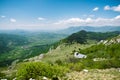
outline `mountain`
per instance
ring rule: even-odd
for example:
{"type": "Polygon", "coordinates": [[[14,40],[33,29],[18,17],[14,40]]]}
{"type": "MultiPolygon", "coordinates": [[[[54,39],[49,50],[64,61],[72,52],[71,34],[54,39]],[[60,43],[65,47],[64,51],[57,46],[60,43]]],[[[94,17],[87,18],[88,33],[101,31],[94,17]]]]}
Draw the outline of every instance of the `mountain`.
{"type": "Polygon", "coordinates": [[[93,40],[97,41],[104,40],[110,38],[112,38],[119,35],[120,33],[120,31],[106,32],[89,32],[82,30],[76,33],[71,34],[71,35],[61,41],[67,43],[71,43],[75,42],[83,44],[83,43],[87,43],[88,40],[93,40]]]}
{"type": "Polygon", "coordinates": [[[110,31],[108,32],[113,31],[120,31],[120,26],[115,27],[117,26],[107,26],[99,27],[85,26],[75,26],[73,27],[69,27],[69,28],[58,31],[58,32],[66,34],[71,34],[79,31],[82,30],[94,32],[105,32],[110,31]]]}

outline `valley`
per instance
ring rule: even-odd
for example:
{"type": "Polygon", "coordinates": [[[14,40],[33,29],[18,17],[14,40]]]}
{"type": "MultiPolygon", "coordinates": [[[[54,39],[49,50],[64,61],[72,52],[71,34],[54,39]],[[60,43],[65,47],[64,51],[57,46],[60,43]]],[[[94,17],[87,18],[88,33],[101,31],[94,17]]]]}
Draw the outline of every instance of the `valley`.
{"type": "Polygon", "coordinates": [[[115,80],[113,79],[119,80],[119,74],[120,76],[119,69],[120,65],[119,61],[120,57],[119,55],[120,41],[119,42],[120,36],[119,37],[120,32],[119,31],[107,32],[88,32],[84,30],[82,30],[77,32],[70,35],[71,34],[65,34],[47,33],[43,32],[43,33],[33,33],[17,34],[18,35],[5,33],[0,34],[1,36],[2,37],[6,37],[4,38],[0,38],[7,43],[0,46],[4,45],[6,47],[2,47],[5,48],[1,50],[0,59],[1,64],[0,65],[0,70],[1,70],[0,74],[0,78],[5,78],[10,79],[17,78],[18,80],[25,79],[27,80],[31,78],[38,80],[40,80],[44,77],[46,77],[49,79],[47,80],[56,78],[65,80],[65,79],[69,80],[70,79],[76,80],[81,78],[86,79],[108,79],[109,76],[113,76],[109,79],[111,80],[115,80]],[[78,52],[87,56],[87,58],[76,58],[74,55],[75,52],[78,52]],[[80,75],[87,76],[86,78],[78,76],[76,75],[80,75]],[[96,71],[98,74],[97,76],[93,76],[91,75],[92,73],[96,75],[96,71]],[[113,73],[108,72],[113,70],[113,73]],[[105,74],[107,76],[105,76],[101,74],[105,74]],[[9,37],[6,36],[11,36],[9,37]],[[110,73],[108,74],[105,73],[110,73]],[[116,75],[113,74],[118,74],[116,75]]]}

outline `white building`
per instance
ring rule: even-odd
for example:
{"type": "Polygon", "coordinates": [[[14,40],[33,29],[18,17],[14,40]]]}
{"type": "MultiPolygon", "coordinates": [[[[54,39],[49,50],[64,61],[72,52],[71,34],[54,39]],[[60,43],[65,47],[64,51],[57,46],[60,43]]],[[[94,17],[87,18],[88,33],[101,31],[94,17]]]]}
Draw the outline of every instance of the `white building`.
{"type": "Polygon", "coordinates": [[[81,54],[77,52],[75,52],[74,55],[75,58],[86,58],[87,56],[83,54],[81,54]]]}

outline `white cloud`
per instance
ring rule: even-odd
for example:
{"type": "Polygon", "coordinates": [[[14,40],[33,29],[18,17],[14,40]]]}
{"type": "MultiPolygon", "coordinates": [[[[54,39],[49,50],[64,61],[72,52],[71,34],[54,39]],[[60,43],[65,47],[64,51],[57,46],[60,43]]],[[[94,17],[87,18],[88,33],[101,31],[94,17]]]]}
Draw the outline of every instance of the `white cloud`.
{"type": "Polygon", "coordinates": [[[100,8],[96,7],[92,10],[94,11],[98,11],[99,9],[100,8]]]}
{"type": "Polygon", "coordinates": [[[120,26],[120,15],[117,16],[113,18],[91,18],[89,17],[85,19],[77,18],[71,18],[66,20],[62,20],[55,23],[53,23],[57,26],[62,26],[60,27],[64,26],[62,27],[76,26],[120,26]]]}
{"type": "Polygon", "coordinates": [[[38,20],[42,21],[46,19],[45,18],[39,17],[38,16],[38,20]]]}
{"type": "Polygon", "coordinates": [[[83,20],[79,18],[72,18],[65,20],[61,20],[53,24],[58,25],[62,25],[60,26],[65,25],[63,26],[71,25],[77,25],[79,23],[83,22],[83,20]]]}
{"type": "Polygon", "coordinates": [[[109,7],[111,6],[108,5],[104,7],[104,10],[112,10],[118,12],[120,12],[120,5],[116,6],[109,7]]]}
{"type": "MultiPolygon", "coordinates": [[[[7,25],[6,23],[0,24],[0,27],[4,29],[23,29],[36,30],[40,30],[38,29],[44,30],[48,30],[52,29],[50,30],[62,29],[67,28],[71,26],[92,26],[96,27],[105,26],[120,26],[120,15],[116,16],[112,18],[103,18],[99,17],[97,18],[93,17],[89,17],[89,16],[86,18],[77,18],[79,17],[73,18],[75,17],[61,20],[48,22],[38,23],[35,22],[31,23],[27,22],[29,23],[23,23],[21,24],[22,23],[11,24],[8,23],[7,25]],[[3,26],[5,27],[2,27],[3,26]]],[[[10,21],[12,22],[16,22],[16,20],[12,18],[11,19],[10,21]]]]}
{"type": "Polygon", "coordinates": [[[116,6],[114,6],[113,5],[112,10],[120,12],[120,5],[116,6]]]}
{"type": "Polygon", "coordinates": [[[11,17],[10,22],[14,22],[12,23],[16,22],[16,19],[12,18],[11,17]]]}
{"type": "Polygon", "coordinates": [[[1,18],[5,18],[7,16],[1,16],[1,18]]]}
{"type": "Polygon", "coordinates": [[[104,10],[110,10],[110,6],[108,5],[107,4],[104,8],[104,10]]]}
{"type": "Polygon", "coordinates": [[[119,15],[114,18],[116,19],[120,19],[120,15],[119,15]]]}

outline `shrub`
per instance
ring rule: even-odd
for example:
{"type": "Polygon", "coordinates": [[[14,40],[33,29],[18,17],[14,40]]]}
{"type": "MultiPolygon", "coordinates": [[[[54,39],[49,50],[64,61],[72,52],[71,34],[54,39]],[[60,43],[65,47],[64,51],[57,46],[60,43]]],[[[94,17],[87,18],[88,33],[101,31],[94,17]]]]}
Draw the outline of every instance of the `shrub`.
{"type": "Polygon", "coordinates": [[[82,71],[80,70],[84,69],[84,65],[82,63],[78,62],[79,63],[70,63],[67,65],[70,70],[78,71],[82,71]]]}
{"type": "Polygon", "coordinates": [[[63,61],[59,59],[55,61],[56,64],[61,65],[63,64],[63,61]]]}
{"type": "Polygon", "coordinates": [[[22,64],[19,70],[18,69],[16,76],[17,74],[17,79],[24,80],[28,80],[30,78],[36,78],[40,76],[45,76],[51,78],[54,76],[62,76],[68,71],[70,71],[66,68],[61,66],[55,65],[51,65],[46,63],[38,62],[30,62],[22,64]]]}
{"type": "Polygon", "coordinates": [[[5,76],[5,74],[0,72],[0,78],[4,78],[5,76]]]}

